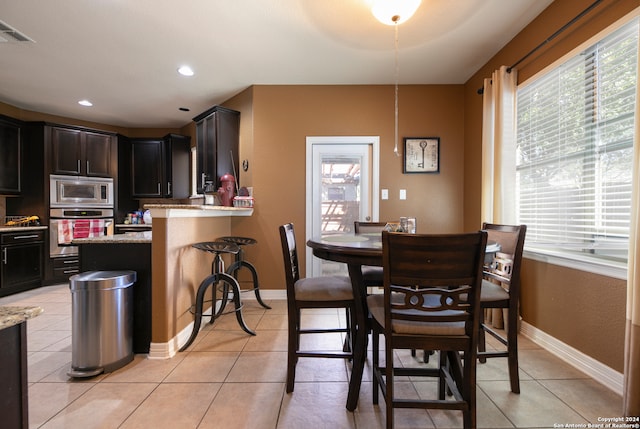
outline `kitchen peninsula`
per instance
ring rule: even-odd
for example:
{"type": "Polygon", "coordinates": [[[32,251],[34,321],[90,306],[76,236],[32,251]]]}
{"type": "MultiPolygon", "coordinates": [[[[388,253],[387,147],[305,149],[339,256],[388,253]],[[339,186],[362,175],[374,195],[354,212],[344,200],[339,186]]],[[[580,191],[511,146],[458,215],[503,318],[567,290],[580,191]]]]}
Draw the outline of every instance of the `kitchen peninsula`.
{"type": "MultiPolygon", "coordinates": [[[[150,320],[150,337],[148,353],[150,358],[168,358],[173,356],[190,335],[193,321],[191,310],[199,284],[210,273],[212,257],[208,253],[199,251],[191,246],[195,242],[213,241],[222,236],[233,235],[232,231],[241,230],[243,218],[253,215],[253,208],[241,208],[204,205],[150,204],[143,207],[150,210],[153,221],[151,232],[133,233],[105,237],[74,240],[80,247],[81,271],[100,269],[130,269],[139,271],[131,266],[138,264],[138,269],[145,269],[142,259],[146,259],[145,252],[139,249],[146,245],[147,252],[151,243],[150,261],[151,267],[150,290],[150,316],[140,316],[150,320]],[[109,268],[98,266],[98,254],[106,255],[103,246],[109,246],[109,258],[120,259],[117,267],[110,262],[109,268]],[[94,255],[89,257],[91,264],[86,266],[83,261],[83,248],[94,255]],[[131,253],[125,249],[133,246],[131,253]]],[[[134,299],[141,301],[141,305],[149,308],[147,297],[136,297],[134,288],[134,299]]],[[[136,314],[143,310],[139,308],[134,311],[134,330],[136,330],[136,314]]],[[[143,323],[140,330],[149,331],[143,323]]]]}

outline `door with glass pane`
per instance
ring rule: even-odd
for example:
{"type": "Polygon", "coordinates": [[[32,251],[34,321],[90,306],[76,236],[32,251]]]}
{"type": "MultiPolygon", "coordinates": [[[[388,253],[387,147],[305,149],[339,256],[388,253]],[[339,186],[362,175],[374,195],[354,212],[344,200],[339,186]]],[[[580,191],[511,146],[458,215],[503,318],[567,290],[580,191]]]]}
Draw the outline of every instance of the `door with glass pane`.
{"type": "MultiPolygon", "coordinates": [[[[307,188],[308,192],[307,207],[307,239],[313,236],[336,234],[352,231],[354,220],[378,219],[378,207],[377,192],[378,184],[378,137],[308,137],[307,142],[307,188]]],[[[311,251],[307,248],[307,276],[346,274],[346,266],[312,257],[311,251]]]]}

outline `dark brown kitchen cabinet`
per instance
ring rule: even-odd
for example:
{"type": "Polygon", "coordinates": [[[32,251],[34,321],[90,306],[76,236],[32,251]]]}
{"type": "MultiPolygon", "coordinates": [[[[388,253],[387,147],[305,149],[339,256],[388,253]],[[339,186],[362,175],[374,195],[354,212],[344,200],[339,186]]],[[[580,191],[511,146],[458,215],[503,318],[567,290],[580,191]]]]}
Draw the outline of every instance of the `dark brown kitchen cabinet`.
{"type": "Polygon", "coordinates": [[[21,191],[22,146],[22,123],[11,118],[0,116],[0,194],[5,195],[18,195],[21,191]]]}
{"type": "Polygon", "coordinates": [[[130,139],[131,149],[131,164],[132,198],[173,198],[177,199],[186,198],[190,195],[189,189],[190,137],[174,134],[170,134],[161,139],[153,138],[148,139],[138,138],[130,139]]]}
{"type": "Polygon", "coordinates": [[[0,242],[1,261],[0,266],[0,296],[5,296],[18,292],[42,286],[44,268],[44,230],[30,230],[26,229],[22,232],[0,233],[0,242]]]}
{"type": "Polygon", "coordinates": [[[111,156],[115,139],[113,135],[71,128],[57,127],[50,127],[51,134],[50,138],[51,148],[51,165],[53,174],[76,175],[103,177],[112,177],[111,156]]]}
{"type": "Polygon", "coordinates": [[[234,168],[237,176],[238,171],[239,151],[239,136],[240,112],[219,106],[215,106],[192,119],[196,122],[197,193],[202,194],[206,181],[213,181],[216,188],[220,186],[220,176],[227,174],[234,174],[234,168]]]}

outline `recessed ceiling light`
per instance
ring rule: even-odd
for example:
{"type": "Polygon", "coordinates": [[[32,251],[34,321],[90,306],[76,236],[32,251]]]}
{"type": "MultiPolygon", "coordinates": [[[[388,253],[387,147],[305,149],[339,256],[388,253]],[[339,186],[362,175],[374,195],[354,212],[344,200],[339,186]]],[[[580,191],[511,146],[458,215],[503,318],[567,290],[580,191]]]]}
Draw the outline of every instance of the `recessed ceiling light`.
{"type": "Polygon", "coordinates": [[[81,100],[77,103],[83,106],[90,107],[94,105],[88,100],[81,100]]]}
{"type": "Polygon", "coordinates": [[[194,71],[188,66],[184,65],[186,66],[181,66],[178,70],[179,73],[184,76],[192,76],[194,75],[194,71]]]}

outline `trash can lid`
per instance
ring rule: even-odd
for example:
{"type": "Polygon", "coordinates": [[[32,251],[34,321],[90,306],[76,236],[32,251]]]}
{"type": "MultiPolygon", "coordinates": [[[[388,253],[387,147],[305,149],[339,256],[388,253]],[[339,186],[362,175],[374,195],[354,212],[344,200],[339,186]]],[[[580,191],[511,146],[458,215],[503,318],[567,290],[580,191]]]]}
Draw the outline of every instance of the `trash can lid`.
{"type": "Polygon", "coordinates": [[[135,271],[125,270],[119,271],[88,271],[74,275],[69,278],[70,284],[70,288],[72,291],[82,289],[99,289],[104,290],[124,288],[131,286],[137,279],[137,274],[135,271]]]}

